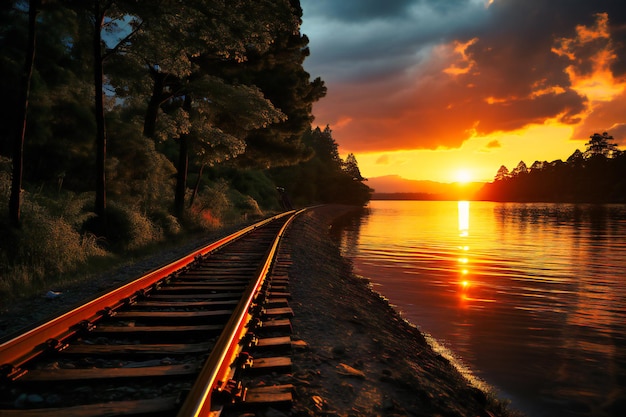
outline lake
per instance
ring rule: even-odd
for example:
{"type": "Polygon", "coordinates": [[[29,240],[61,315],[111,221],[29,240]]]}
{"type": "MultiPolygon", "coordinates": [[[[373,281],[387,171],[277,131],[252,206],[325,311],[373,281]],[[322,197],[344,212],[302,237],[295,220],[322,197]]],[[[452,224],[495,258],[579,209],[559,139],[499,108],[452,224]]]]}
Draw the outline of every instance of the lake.
{"type": "Polygon", "coordinates": [[[513,406],[531,416],[626,416],[626,205],[605,205],[436,201],[371,201],[365,213],[347,219],[333,228],[333,236],[340,243],[343,255],[353,261],[355,273],[370,279],[375,290],[387,298],[406,318],[453,353],[461,364],[511,402],[513,406]]]}

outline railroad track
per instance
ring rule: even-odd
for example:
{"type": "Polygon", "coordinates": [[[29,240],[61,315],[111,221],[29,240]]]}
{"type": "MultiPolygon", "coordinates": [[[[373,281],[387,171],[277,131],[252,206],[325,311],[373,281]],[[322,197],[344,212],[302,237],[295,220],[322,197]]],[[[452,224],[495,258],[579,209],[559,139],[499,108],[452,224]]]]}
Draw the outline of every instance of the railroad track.
{"type": "Polygon", "coordinates": [[[267,403],[290,404],[292,387],[288,384],[275,384],[263,378],[260,387],[254,387],[255,374],[288,372],[291,365],[290,356],[284,356],[280,349],[292,349],[289,316],[293,314],[288,305],[287,274],[289,255],[278,249],[285,230],[298,213],[288,212],[258,223],[196,251],[174,262],[5,342],[0,345],[0,416],[52,416],[157,415],[200,416],[219,415],[225,407],[253,407],[267,403]],[[248,386],[242,386],[242,380],[248,381],[248,386]]]}

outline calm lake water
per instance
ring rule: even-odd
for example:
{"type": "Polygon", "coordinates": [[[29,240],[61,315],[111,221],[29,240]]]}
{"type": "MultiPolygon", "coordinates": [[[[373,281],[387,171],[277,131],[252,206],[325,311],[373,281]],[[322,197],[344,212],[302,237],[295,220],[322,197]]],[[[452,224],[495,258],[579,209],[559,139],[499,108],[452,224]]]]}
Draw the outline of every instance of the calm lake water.
{"type": "Polygon", "coordinates": [[[626,205],[603,205],[429,201],[371,201],[367,211],[334,228],[334,237],[340,241],[344,256],[352,259],[356,273],[370,279],[376,291],[388,298],[407,319],[439,341],[478,377],[496,389],[501,396],[510,399],[513,406],[531,416],[626,416],[626,205]]]}

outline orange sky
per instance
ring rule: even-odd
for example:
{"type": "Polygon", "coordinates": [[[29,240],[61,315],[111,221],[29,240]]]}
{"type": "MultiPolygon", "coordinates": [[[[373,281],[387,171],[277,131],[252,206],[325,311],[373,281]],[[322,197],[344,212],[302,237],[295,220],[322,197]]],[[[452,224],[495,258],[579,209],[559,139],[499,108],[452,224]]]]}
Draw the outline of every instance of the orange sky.
{"type": "Polygon", "coordinates": [[[304,11],[302,32],[310,38],[311,55],[304,64],[313,77],[322,77],[328,88],[328,95],[314,106],[315,125],[330,126],[343,154],[354,153],[364,176],[400,175],[404,178],[448,182],[456,181],[460,169],[469,172],[474,180],[491,181],[502,164],[511,169],[522,159],[530,166],[536,160],[565,159],[578,148],[584,151],[584,144],[593,133],[608,131],[625,150],[626,140],[626,17],[620,6],[611,1],[533,0],[470,0],[446,3],[434,0],[395,0],[387,3],[374,0],[301,0],[304,11]]]}

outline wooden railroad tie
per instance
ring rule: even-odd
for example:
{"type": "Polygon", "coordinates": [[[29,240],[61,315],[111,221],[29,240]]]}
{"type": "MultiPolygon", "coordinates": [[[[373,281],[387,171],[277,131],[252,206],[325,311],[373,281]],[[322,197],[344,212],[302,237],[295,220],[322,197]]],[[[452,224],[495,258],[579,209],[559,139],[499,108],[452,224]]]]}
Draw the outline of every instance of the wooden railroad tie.
{"type": "Polygon", "coordinates": [[[164,397],[154,399],[130,401],[118,401],[95,404],[88,404],[65,408],[26,409],[6,410],[2,410],[2,417],[91,417],[112,416],[139,415],[172,412],[176,410],[179,406],[177,397],[164,397]]]}
{"type": "Polygon", "coordinates": [[[224,326],[223,324],[214,324],[216,325],[176,326],[122,326],[100,325],[96,325],[95,329],[90,332],[95,334],[108,333],[118,334],[121,333],[174,333],[197,332],[214,332],[223,330],[224,326]]]}
{"type": "Polygon", "coordinates": [[[294,388],[292,384],[284,384],[286,385],[265,386],[248,388],[245,397],[245,403],[253,405],[264,404],[287,403],[291,403],[293,399],[293,390],[294,388]]]}
{"type": "Polygon", "coordinates": [[[98,368],[76,369],[54,369],[32,370],[27,373],[17,381],[30,382],[76,381],[83,380],[117,379],[122,378],[155,377],[159,377],[189,375],[197,373],[199,370],[198,364],[193,363],[189,364],[153,366],[133,368],[98,368]]]}

